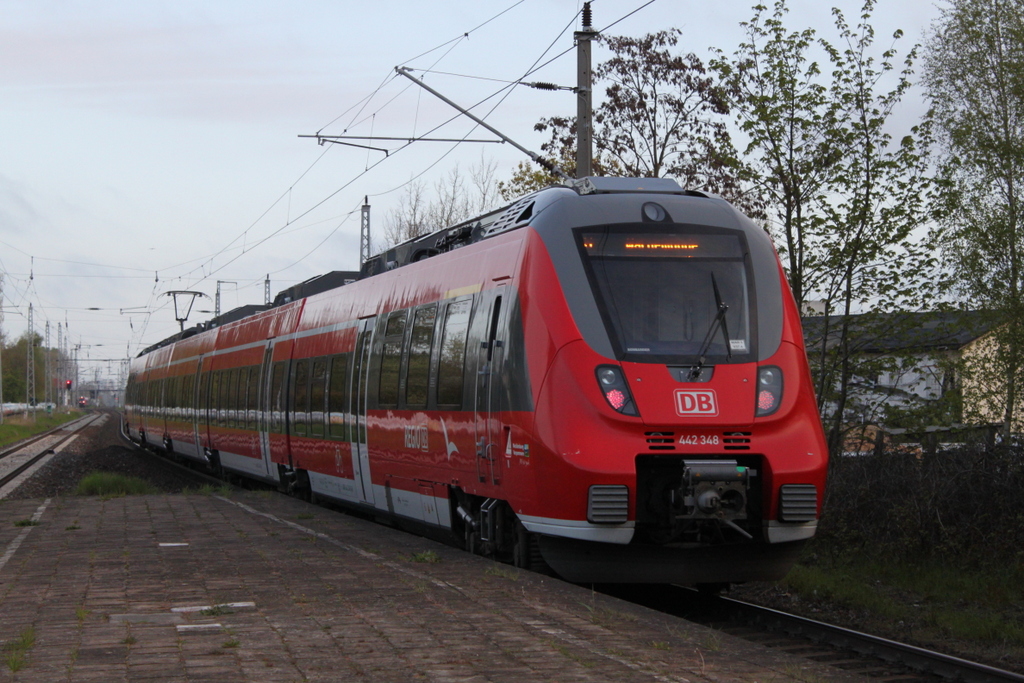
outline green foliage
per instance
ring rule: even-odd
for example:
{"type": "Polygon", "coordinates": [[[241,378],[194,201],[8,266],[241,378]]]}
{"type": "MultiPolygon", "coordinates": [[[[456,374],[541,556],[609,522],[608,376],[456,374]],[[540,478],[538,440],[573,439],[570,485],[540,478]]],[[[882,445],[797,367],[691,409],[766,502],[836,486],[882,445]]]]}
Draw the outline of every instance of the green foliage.
{"type": "Polygon", "coordinates": [[[993,646],[1024,649],[1024,629],[1014,614],[1014,608],[1024,597],[1014,569],[989,566],[981,570],[976,567],[932,558],[909,560],[904,556],[889,556],[880,560],[859,558],[850,554],[834,561],[798,564],[782,582],[786,589],[810,602],[822,600],[856,610],[867,623],[885,624],[874,628],[892,629],[894,624],[900,624],[919,641],[945,641],[951,638],[969,646],[993,646]]]}
{"type": "MultiPolygon", "coordinates": [[[[28,337],[26,332],[12,344],[4,344],[0,338],[0,358],[3,402],[26,402],[27,361],[28,337]]],[[[46,360],[49,356],[55,363],[61,359],[58,349],[43,348],[43,338],[37,333],[32,335],[35,384],[35,399],[40,403],[45,400],[46,360]]]]}
{"type": "Polygon", "coordinates": [[[0,447],[22,440],[39,433],[43,432],[80,416],[80,413],[56,413],[49,415],[42,412],[37,412],[34,420],[30,417],[26,419],[21,416],[6,416],[3,423],[0,427],[0,447]]]}
{"type": "Polygon", "coordinates": [[[944,231],[944,253],[946,265],[956,277],[958,295],[970,306],[991,311],[998,325],[999,348],[985,361],[992,376],[981,381],[998,390],[1005,436],[1015,429],[1019,390],[1024,378],[1024,237],[1024,3],[1020,0],[951,0],[934,27],[925,54],[924,80],[932,107],[931,115],[942,150],[940,170],[941,192],[934,206],[944,231]]]}
{"type": "Polygon", "coordinates": [[[833,458],[818,536],[818,551],[884,561],[893,557],[929,558],[942,562],[998,566],[1024,566],[1024,515],[1019,512],[1019,493],[1024,487],[1024,451],[1003,447],[988,448],[980,443],[923,456],[915,449],[894,446],[884,454],[833,458]]]}
{"type": "MultiPolygon", "coordinates": [[[[677,177],[683,186],[709,190],[730,199],[754,215],[760,211],[760,203],[747,193],[727,125],[729,96],[696,54],[677,55],[674,50],[682,31],[672,29],[637,37],[601,36],[613,56],[593,69],[595,92],[604,87],[604,97],[594,109],[594,148],[593,171],[595,175],[622,175],[630,177],[677,177]]],[[[537,122],[534,129],[550,136],[541,149],[569,175],[575,175],[576,125],[575,117],[553,116],[537,122]]],[[[506,199],[559,182],[555,176],[524,162],[518,167],[511,181],[498,186],[506,199]]]]}
{"type": "Polygon", "coordinates": [[[730,61],[721,50],[710,65],[733,94],[733,106],[739,127],[749,140],[744,155],[750,180],[768,206],[768,214],[781,256],[785,259],[790,283],[798,306],[804,303],[806,281],[812,274],[815,238],[822,230],[823,218],[815,211],[825,199],[829,185],[840,170],[840,147],[835,143],[838,135],[839,104],[830,97],[818,65],[809,57],[817,34],[811,29],[790,32],[783,24],[788,7],[781,1],[776,3],[773,15],[766,18],[767,7],[755,5],[753,20],[741,23],[747,37],[730,61]]]}
{"type": "Polygon", "coordinates": [[[28,653],[35,644],[35,632],[33,627],[28,627],[22,631],[18,637],[4,644],[0,650],[5,664],[11,671],[16,673],[26,666],[28,653]]]}
{"type": "Polygon", "coordinates": [[[95,495],[113,497],[127,495],[143,495],[157,493],[157,489],[147,481],[137,478],[109,472],[95,471],[83,477],[76,489],[76,495],[85,496],[95,495]]]}
{"type": "Polygon", "coordinates": [[[908,91],[916,49],[909,50],[898,72],[894,47],[877,53],[871,19],[875,0],[865,0],[858,24],[851,28],[841,10],[834,10],[836,44],[818,37],[813,30],[791,31],[783,25],[789,8],[780,0],[769,17],[765,5],[756,5],[754,19],[743,24],[748,37],[731,59],[721,55],[711,64],[734,95],[733,109],[748,140],[746,152],[750,180],[769,201],[772,224],[797,302],[821,300],[826,317],[819,344],[809,351],[821,411],[826,418],[830,451],[841,451],[848,419],[850,392],[857,378],[870,376],[875,370],[860,364],[878,362],[862,355],[856,341],[874,321],[864,311],[877,315],[881,330],[887,323],[883,314],[901,310],[919,310],[930,305],[939,291],[929,279],[935,271],[931,242],[916,231],[927,217],[929,127],[915,127],[894,139],[890,131],[892,112],[908,91]],[[824,49],[831,67],[826,75],[811,58],[812,48],[824,49]],[[892,90],[880,91],[879,83],[893,82],[892,90]]]}

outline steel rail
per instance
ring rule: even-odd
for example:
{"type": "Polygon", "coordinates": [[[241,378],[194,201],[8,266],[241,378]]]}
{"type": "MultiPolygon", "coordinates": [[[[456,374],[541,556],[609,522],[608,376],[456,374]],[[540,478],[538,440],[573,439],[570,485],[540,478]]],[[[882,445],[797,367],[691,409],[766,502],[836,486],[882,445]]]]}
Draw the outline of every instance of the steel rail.
{"type": "Polygon", "coordinates": [[[791,636],[800,637],[907,667],[916,671],[933,674],[946,679],[968,683],[989,683],[996,681],[1024,683],[1024,675],[903,643],[767,608],[722,596],[713,596],[710,601],[718,604],[735,619],[773,631],[781,631],[791,636]]]}
{"type": "Polygon", "coordinates": [[[5,486],[31,467],[48,454],[55,453],[55,449],[62,445],[78,434],[81,429],[89,425],[95,419],[95,415],[88,415],[71,422],[67,423],[23,443],[0,454],[0,458],[6,457],[18,451],[24,450],[43,438],[63,429],[74,425],[74,429],[70,430],[68,434],[49,447],[33,456],[31,456],[23,463],[4,475],[0,477],[0,489],[5,486]]]}
{"type": "Polygon", "coordinates": [[[804,640],[838,651],[846,651],[870,661],[898,666],[922,676],[966,683],[1024,683],[1024,675],[922,648],[722,596],[708,594],[684,586],[667,586],[605,585],[602,591],[625,600],[720,630],[733,626],[751,627],[762,633],[776,633],[799,640],[804,640]]]}
{"type": "Polygon", "coordinates": [[[4,450],[0,451],[0,460],[12,454],[30,446],[60,430],[73,426],[82,421],[93,416],[89,415],[84,416],[57,426],[47,431],[23,440],[11,446],[4,450]]]}
{"type": "Polygon", "coordinates": [[[132,440],[125,430],[125,422],[123,413],[117,413],[120,422],[119,435],[125,445],[145,454],[154,461],[172,470],[176,470],[206,483],[221,486],[228,486],[234,489],[239,488],[236,484],[199,470],[189,465],[178,462],[168,456],[132,440]]]}

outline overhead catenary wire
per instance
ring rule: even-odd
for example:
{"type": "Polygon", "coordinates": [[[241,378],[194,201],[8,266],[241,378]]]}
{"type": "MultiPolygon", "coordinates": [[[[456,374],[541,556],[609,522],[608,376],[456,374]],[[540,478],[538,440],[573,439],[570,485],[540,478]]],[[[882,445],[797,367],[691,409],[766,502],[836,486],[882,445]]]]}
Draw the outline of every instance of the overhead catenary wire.
{"type": "MultiPolygon", "coordinates": [[[[280,201],[280,199],[258,218],[247,230],[242,232],[238,237],[244,240],[241,250],[225,262],[221,263],[216,262],[219,257],[227,253],[228,248],[234,248],[238,240],[229,243],[223,248],[202,261],[201,273],[198,279],[194,277],[197,269],[194,269],[188,273],[177,277],[180,279],[189,279],[200,283],[209,279],[215,275],[223,272],[227,268],[237,261],[242,256],[263,245],[269,240],[274,238],[279,235],[288,233],[293,224],[320,207],[326,202],[330,200],[346,189],[384,161],[380,160],[374,163],[370,163],[366,164],[362,172],[344,182],[335,190],[329,194],[302,211],[296,216],[291,216],[290,210],[287,222],[266,234],[257,237],[250,242],[251,229],[261,221],[265,219],[266,214],[280,201]]],[[[484,116],[487,117],[500,106],[509,97],[512,90],[517,85],[524,84],[524,80],[528,74],[533,73],[537,70],[544,67],[568,53],[572,48],[566,50],[546,61],[542,61],[556,42],[557,38],[555,43],[548,47],[534,63],[523,78],[507,84],[509,89],[502,89],[495,93],[483,99],[472,107],[477,107],[496,97],[501,97],[490,109],[484,116]]],[[[444,47],[451,49],[465,39],[468,33],[452,39],[431,50],[429,50],[416,57],[419,58],[444,47]]],[[[420,176],[432,168],[449,156],[454,147],[437,156],[436,160],[428,164],[426,168],[416,176],[420,176]]],[[[370,102],[375,98],[372,97],[361,99],[362,105],[355,110],[350,108],[347,112],[356,111],[356,116],[353,121],[359,116],[359,112],[366,112],[370,102]]],[[[316,247],[308,253],[286,267],[273,272],[277,273],[283,272],[305,260],[310,255],[316,251],[316,247]]],[[[344,225],[346,221],[344,220],[333,228],[327,236],[321,240],[320,244],[324,243],[340,229],[344,225]]],[[[408,184],[408,182],[404,182],[394,188],[382,192],[370,193],[373,196],[379,196],[395,190],[408,184]]],[[[495,18],[521,4],[520,0],[499,13],[495,18]]],[[[406,142],[395,150],[394,153],[401,152],[410,144],[406,142]]],[[[627,17],[652,3],[648,2],[630,13],[627,17]]],[[[292,197],[290,193],[294,186],[294,183],[287,193],[282,195],[283,199],[286,195],[290,201],[292,197]]],[[[440,125],[447,125],[457,117],[453,117],[440,125]]],[[[451,143],[457,147],[465,138],[451,143]]],[[[339,120],[345,114],[344,113],[334,119],[332,122],[339,120]]],[[[384,80],[387,81],[395,77],[389,73],[389,77],[384,80]]],[[[313,164],[307,169],[307,173],[312,171],[313,164]]],[[[480,25],[483,26],[491,20],[480,25]]],[[[482,76],[480,80],[486,80],[482,76]]],[[[614,22],[611,26],[619,22],[614,22]]],[[[499,79],[493,79],[495,82],[499,79]]],[[[196,263],[193,259],[192,263],[196,263]]],[[[179,265],[186,265],[187,263],[179,265]]],[[[575,21],[576,17],[572,20],[575,21]]]]}

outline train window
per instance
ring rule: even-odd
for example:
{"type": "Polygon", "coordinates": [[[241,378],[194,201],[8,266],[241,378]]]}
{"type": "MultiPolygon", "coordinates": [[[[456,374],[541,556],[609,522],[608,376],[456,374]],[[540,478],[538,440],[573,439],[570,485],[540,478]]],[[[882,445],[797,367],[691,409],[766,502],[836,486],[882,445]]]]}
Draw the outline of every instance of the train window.
{"type": "MultiPolygon", "coordinates": [[[[231,370],[225,368],[221,381],[221,426],[227,427],[231,424],[233,384],[236,384],[232,380],[233,375],[231,370]]],[[[234,379],[237,380],[237,374],[234,379]]]]}
{"type": "Polygon", "coordinates": [[[247,426],[249,430],[256,430],[258,426],[259,394],[260,381],[260,366],[251,366],[248,379],[247,391],[246,420],[247,426]]]}
{"type": "Polygon", "coordinates": [[[416,310],[414,316],[409,349],[406,390],[406,404],[408,408],[425,408],[427,404],[429,369],[430,371],[430,358],[437,308],[436,303],[416,310]]]}
{"type": "Polygon", "coordinates": [[[246,397],[249,391],[249,367],[239,368],[239,384],[238,388],[234,394],[234,425],[240,429],[246,429],[246,397]]]}
{"type": "Polygon", "coordinates": [[[293,376],[292,415],[294,434],[303,436],[307,434],[307,415],[309,407],[309,361],[304,359],[296,362],[293,376]]]}
{"type": "Polygon", "coordinates": [[[345,418],[348,389],[348,369],[351,353],[335,355],[331,360],[328,399],[328,411],[329,437],[348,441],[348,432],[345,418]]]}
{"type": "Polygon", "coordinates": [[[228,398],[229,406],[228,421],[228,427],[237,427],[237,417],[239,401],[239,382],[240,368],[235,368],[230,371],[228,398]]]}
{"type": "Polygon", "coordinates": [[[466,339],[468,330],[472,299],[466,298],[450,302],[447,307],[441,343],[441,349],[438,373],[437,402],[439,406],[452,407],[462,407],[466,339]]]}
{"type": "Polygon", "coordinates": [[[589,229],[578,233],[580,248],[606,327],[622,359],[640,362],[688,362],[702,356],[712,357],[714,362],[748,360],[753,352],[751,294],[747,272],[745,244],[740,232],[704,228],[697,230],[675,228],[660,232],[646,229],[642,232],[625,227],[610,226],[603,229],[589,229]]]}
{"type": "Polygon", "coordinates": [[[210,417],[209,413],[210,407],[210,394],[211,372],[207,371],[200,374],[200,379],[198,403],[198,408],[200,412],[199,418],[203,425],[208,425],[210,417]]]}
{"type": "Polygon", "coordinates": [[[190,421],[194,418],[194,400],[195,376],[191,374],[184,376],[183,381],[184,386],[183,395],[184,417],[190,421]]]}
{"type": "Polygon", "coordinates": [[[231,378],[230,371],[226,370],[219,371],[220,377],[220,383],[218,395],[218,425],[225,428],[228,424],[228,416],[230,408],[230,400],[231,378]]]}
{"type": "Polygon", "coordinates": [[[324,407],[325,409],[327,358],[319,358],[312,362],[310,394],[309,432],[311,436],[323,437],[324,433],[324,407]]]}
{"type": "Polygon", "coordinates": [[[286,361],[277,361],[273,366],[271,378],[270,399],[270,431],[280,433],[284,432],[283,421],[283,414],[285,371],[286,361]]]}
{"type": "Polygon", "coordinates": [[[245,402],[245,386],[247,379],[247,367],[237,368],[232,370],[231,411],[230,416],[231,426],[244,428],[245,424],[243,411],[245,402]]]}
{"type": "Polygon", "coordinates": [[[396,407],[398,404],[401,358],[407,311],[403,310],[391,313],[387,320],[382,348],[378,401],[379,407],[396,407]]]}
{"type": "Polygon", "coordinates": [[[248,404],[248,395],[251,371],[251,366],[243,366],[239,371],[238,396],[236,419],[238,428],[243,429],[247,428],[248,414],[247,408],[248,404]]]}

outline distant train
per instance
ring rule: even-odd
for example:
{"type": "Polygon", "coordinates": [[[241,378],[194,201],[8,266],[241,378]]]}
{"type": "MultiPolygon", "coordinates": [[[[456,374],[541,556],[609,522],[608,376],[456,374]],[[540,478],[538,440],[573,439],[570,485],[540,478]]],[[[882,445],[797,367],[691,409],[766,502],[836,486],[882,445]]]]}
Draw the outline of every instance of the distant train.
{"type": "Polygon", "coordinates": [[[335,501],[526,568],[549,567],[569,581],[716,584],[780,578],[815,532],[824,488],[827,451],[816,408],[796,307],[771,242],[765,232],[726,202],[662,179],[587,178],[531,194],[498,211],[395,247],[366,263],[353,282],[311,295],[299,287],[276,305],[231,322],[189,330],[143,352],[131,365],[124,416],[132,439],[232,474],[269,482],[301,495],[335,501]]]}

